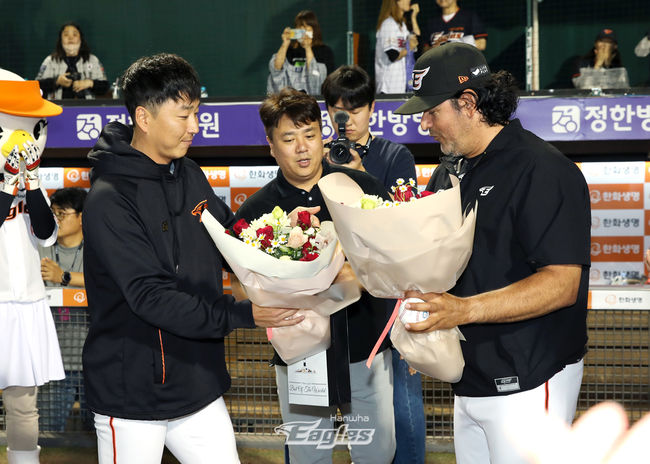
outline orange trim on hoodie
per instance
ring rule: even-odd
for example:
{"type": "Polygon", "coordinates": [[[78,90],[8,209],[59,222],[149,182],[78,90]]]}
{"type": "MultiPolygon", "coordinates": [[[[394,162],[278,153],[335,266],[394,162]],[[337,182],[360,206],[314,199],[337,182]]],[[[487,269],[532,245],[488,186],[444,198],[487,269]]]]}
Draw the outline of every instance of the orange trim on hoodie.
{"type": "Polygon", "coordinates": [[[166,375],[165,366],[165,358],[163,344],[161,331],[162,330],[158,329],[159,334],[160,346],[161,350],[162,370],[162,384],[166,383],[165,382],[165,373],[166,375]]]}

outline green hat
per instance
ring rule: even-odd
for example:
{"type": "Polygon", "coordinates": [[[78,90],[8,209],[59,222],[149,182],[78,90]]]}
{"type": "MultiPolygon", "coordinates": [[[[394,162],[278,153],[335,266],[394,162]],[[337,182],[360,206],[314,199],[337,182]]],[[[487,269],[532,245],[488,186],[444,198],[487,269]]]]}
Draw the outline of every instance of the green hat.
{"type": "Polygon", "coordinates": [[[438,105],[464,89],[473,87],[486,81],[491,74],[485,58],[481,51],[472,45],[458,42],[447,42],[426,52],[416,61],[413,72],[413,86],[415,95],[399,107],[395,112],[399,114],[411,114],[423,112],[438,105]]]}

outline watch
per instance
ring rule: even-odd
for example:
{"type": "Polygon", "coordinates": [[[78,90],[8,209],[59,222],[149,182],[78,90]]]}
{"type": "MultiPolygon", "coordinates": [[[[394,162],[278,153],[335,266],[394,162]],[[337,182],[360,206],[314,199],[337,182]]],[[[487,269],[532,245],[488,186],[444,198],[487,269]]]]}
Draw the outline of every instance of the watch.
{"type": "Polygon", "coordinates": [[[68,286],[71,280],[71,275],[69,271],[65,271],[62,276],[61,286],[68,286]]]}

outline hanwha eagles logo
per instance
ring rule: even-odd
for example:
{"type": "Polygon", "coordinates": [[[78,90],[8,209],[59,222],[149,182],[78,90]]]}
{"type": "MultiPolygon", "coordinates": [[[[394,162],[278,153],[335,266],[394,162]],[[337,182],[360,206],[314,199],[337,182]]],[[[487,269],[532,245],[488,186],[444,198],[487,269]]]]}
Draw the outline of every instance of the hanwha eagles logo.
{"type": "Polygon", "coordinates": [[[422,79],[426,76],[430,69],[430,67],[428,67],[422,70],[413,70],[413,89],[415,90],[419,90],[422,84],[422,79]]]}
{"type": "Polygon", "coordinates": [[[203,211],[208,208],[207,200],[200,201],[193,209],[191,213],[191,214],[199,217],[199,222],[202,222],[202,218],[201,216],[203,211]]]}

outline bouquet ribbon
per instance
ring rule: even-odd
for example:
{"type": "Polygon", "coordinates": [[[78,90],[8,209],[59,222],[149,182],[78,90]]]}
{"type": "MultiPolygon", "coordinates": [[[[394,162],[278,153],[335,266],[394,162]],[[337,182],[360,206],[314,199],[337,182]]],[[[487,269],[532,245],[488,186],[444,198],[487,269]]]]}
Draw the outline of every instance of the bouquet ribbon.
{"type": "Polygon", "coordinates": [[[393,311],[387,323],[374,347],[369,356],[366,363],[367,368],[370,368],[373,361],[383,341],[387,337],[388,333],[393,325],[396,318],[398,314],[399,308],[403,300],[398,299],[395,306],[393,311]]]}

